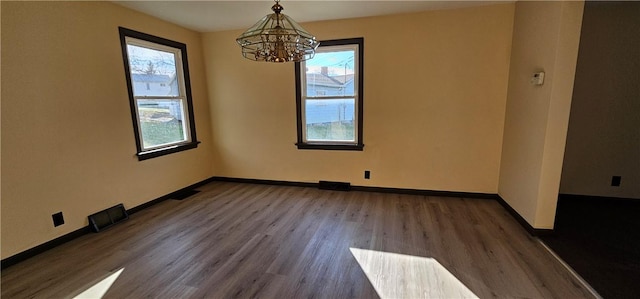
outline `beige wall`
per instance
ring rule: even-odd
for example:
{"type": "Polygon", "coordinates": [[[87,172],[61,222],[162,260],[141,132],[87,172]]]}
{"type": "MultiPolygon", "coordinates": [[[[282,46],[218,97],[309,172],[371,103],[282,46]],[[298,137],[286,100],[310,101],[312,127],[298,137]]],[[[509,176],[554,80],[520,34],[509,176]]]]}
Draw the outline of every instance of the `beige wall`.
{"type": "Polygon", "coordinates": [[[218,176],[310,182],[321,180],[347,181],[355,185],[493,193],[497,192],[506,99],[514,4],[510,4],[389,16],[302,24],[320,40],[357,37],[364,37],[365,44],[364,91],[364,152],[301,150],[296,149],[296,122],[294,64],[279,65],[253,62],[242,58],[235,39],[242,31],[230,31],[204,34],[203,42],[206,55],[208,88],[210,93],[212,129],[215,141],[214,165],[218,176]],[[363,180],[363,170],[371,170],[371,180],[363,180]]]}
{"type": "Polygon", "coordinates": [[[88,215],[121,202],[130,208],[212,176],[212,146],[202,48],[199,34],[107,2],[1,2],[2,78],[2,259],[88,225],[88,215]],[[197,134],[202,143],[199,148],[141,162],[137,160],[118,31],[118,25],[186,43],[188,47],[197,134]],[[60,211],[64,213],[66,223],[54,229],[50,215],[60,211]]]}
{"type": "Polygon", "coordinates": [[[583,6],[583,2],[527,2],[516,2],[507,105],[500,175],[499,195],[534,227],[544,229],[553,228],[569,115],[579,40],[583,6]],[[536,71],[546,71],[545,85],[535,86],[530,83],[530,77],[536,71]]]}
{"type": "Polygon", "coordinates": [[[640,6],[640,2],[586,2],[585,8],[576,76],[562,177],[560,192],[568,194],[630,198],[640,199],[640,6]],[[611,186],[612,176],[622,176],[621,184],[618,188],[611,186]]]}

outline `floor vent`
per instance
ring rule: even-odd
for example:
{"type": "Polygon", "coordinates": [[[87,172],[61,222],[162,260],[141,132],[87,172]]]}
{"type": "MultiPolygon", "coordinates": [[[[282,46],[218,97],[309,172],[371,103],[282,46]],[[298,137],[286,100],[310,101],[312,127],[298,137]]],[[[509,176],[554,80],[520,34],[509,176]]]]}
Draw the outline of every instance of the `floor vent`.
{"type": "Polygon", "coordinates": [[[329,190],[346,191],[350,191],[351,187],[350,183],[346,182],[339,182],[323,181],[319,181],[319,186],[318,184],[319,189],[329,190]]]}
{"type": "Polygon", "coordinates": [[[117,223],[129,218],[128,214],[123,205],[124,204],[118,204],[118,205],[88,216],[90,228],[95,232],[98,232],[107,228],[117,223]]]}
{"type": "Polygon", "coordinates": [[[192,189],[188,189],[190,190],[181,191],[171,195],[170,199],[181,200],[185,199],[187,198],[200,192],[200,191],[192,189]]]}

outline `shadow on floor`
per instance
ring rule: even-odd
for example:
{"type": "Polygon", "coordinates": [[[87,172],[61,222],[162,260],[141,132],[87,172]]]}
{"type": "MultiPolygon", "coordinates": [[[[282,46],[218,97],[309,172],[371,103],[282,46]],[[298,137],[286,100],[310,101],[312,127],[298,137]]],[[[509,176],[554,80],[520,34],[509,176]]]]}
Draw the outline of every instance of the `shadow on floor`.
{"type": "Polygon", "coordinates": [[[554,235],[539,237],[579,274],[604,298],[640,298],[640,200],[561,195],[558,202],[554,235]]]}

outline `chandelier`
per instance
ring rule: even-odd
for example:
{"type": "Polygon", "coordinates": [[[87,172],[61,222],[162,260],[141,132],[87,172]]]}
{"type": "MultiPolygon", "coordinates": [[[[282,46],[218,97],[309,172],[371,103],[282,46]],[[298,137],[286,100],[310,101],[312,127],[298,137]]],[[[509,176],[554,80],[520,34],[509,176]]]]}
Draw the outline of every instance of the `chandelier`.
{"type": "Polygon", "coordinates": [[[275,5],[272,6],[273,14],[267,15],[260,20],[236,39],[236,41],[242,48],[242,54],[245,58],[256,61],[279,62],[285,62],[292,61],[297,62],[307,60],[313,58],[316,49],[319,44],[314,37],[288,16],[280,13],[284,9],[279,3],[280,0],[275,0],[275,5]]]}

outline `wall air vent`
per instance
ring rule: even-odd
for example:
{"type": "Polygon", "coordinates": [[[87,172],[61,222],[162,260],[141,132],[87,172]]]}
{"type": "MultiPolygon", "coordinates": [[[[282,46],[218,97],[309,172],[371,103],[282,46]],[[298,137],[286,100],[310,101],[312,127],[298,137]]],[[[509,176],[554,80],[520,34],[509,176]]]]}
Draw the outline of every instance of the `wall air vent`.
{"type": "Polygon", "coordinates": [[[192,189],[187,189],[189,190],[185,190],[174,193],[169,197],[172,199],[179,200],[183,200],[187,198],[200,192],[200,191],[192,189]]]}
{"type": "Polygon", "coordinates": [[[339,182],[323,181],[319,181],[318,189],[330,190],[345,191],[350,191],[351,187],[350,183],[346,182],[339,182]]]}
{"type": "Polygon", "coordinates": [[[123,205],[124,204],[118,204],[118,205],[88,216],[89,221],[89,225],[94,232],[98,232],[107,228],[117,223],[129,218],[128,214],[123,205]]]}

